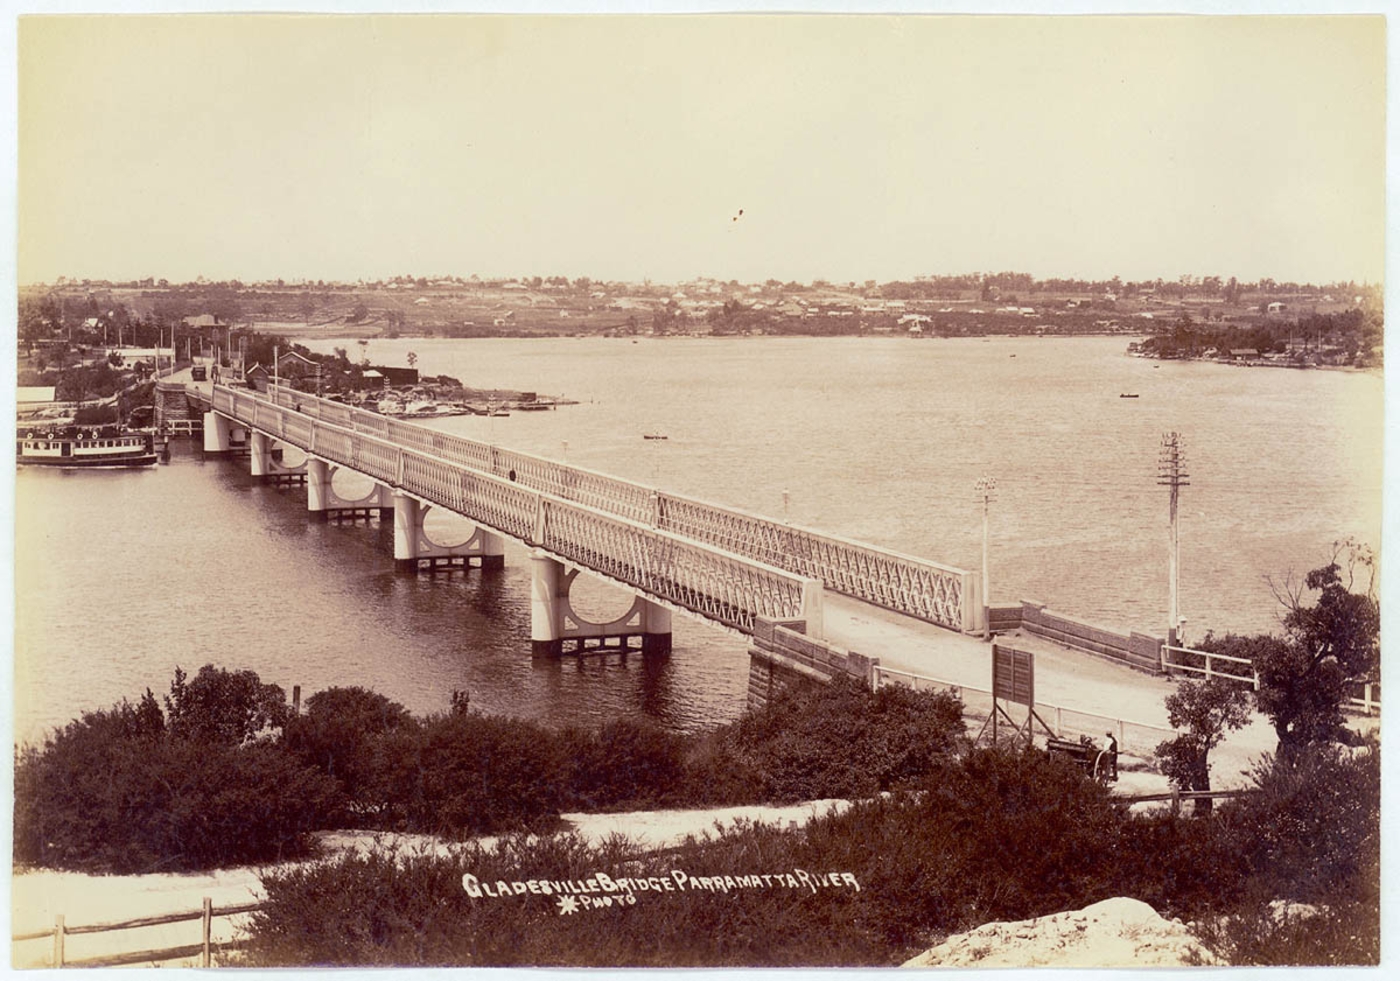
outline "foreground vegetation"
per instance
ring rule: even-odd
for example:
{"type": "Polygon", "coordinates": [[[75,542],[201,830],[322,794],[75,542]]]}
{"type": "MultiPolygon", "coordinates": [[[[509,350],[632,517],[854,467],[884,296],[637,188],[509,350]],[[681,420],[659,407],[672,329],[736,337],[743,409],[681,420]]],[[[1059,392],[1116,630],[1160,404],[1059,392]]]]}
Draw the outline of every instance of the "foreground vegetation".
{"type": "Polygon", "coordinates": [[[621,719],[594,731],[548,729],[527,721],[482,715],[455,698],[453,710],[419,719],[381,695],[359,688],[334,688],[311,696],[303,714],[293,716],[280,687],[262,684],[252,671],[231,672],[206,665],[193,679],[178,670],[163,707],[149,691],[136,702],[88,713],[16,757],[14,855],[17,863],[92,872],[184,871],[294,857],[306,852],[309,831],[352,826],[456,836],[550,828],[564,811],[726,805],[869,796],[901,787],[925,774],[962,740],[961,706],[952,696],[892,688],[873,696],[850,684],[790,693],[734,724],[694,738],[664,732],[645,720],[621,719]]]}
{"type": "Polygon", "coordinates": [[[1031,749],[969,747],[957,698],[891,686],[874,693],[852,684],[793,689],[735,723],[698,736],[676,736],[639,719],[620,719],[595,730],[562,730],[473,712],[458,692],[449,711],[419,718],[383,696],[361,688],[333,688],[313,695],[300,713],[253,672],[204,667],[193,679],[177,668],[168,694],[91,712],[16,756],[14,854],[16,863],[92,872],[176,871],[272,861],[308,854],[312,830],[353,827],[424,832],[450,838],[488,833],[508,836],[492,848],[470,843],[452,855],[349,855],[265,875],[268,903],[253,918],[248,962],[257,965],[874,965],[898,963],[946,936],[989,921],[1026,919],[1128,895],[1193,924],[1200,939],[1231,964],[1376,964],[1379,952],[1380,745],[1348,729],[1340,711],[1347,684],[1379,671],[1379,610],[1369,549],[1339,541],[1330,563],[1281,586],[1284,636],[1209,638],[1204,645],[1249,659],[1259,681],[1182,681],[1165,702],[1178,736],[1156,748],[1162,772],[1183,789],[1209,789],[1210,751],[1255,708],[1274,722],[1278,754],[1256,764],[1253,794],[1193,813],[1138,815],[1071,764],[1031,749]],[[796,832],[746,824],[663,852],[638,853],[623,840],[594,845],[555,831],[561,812],[793,802],[824,798],[858,801],[796,832]]]}
{"type": "Polygon", "coordinates": [[[893,966],[953,933],[990,921],[1026,919],[1125,895],[1145,900],[1166,915],[1192,920],[1210,947],[1234,964],[1374,964],[1379,952],[1379,752],[1374,747],[1358,754],[1323,749],[1259,769],[1257,795],[1222,806],[1209,821],[1163,814],[1134,816],[1074,767],[1035,751],[984,749],[941,759],[906,792],[868,801],[790,832],[746,824],[662,853],[639,854],[619,840],[592,847],[574,836],[512,837],[488,849],[469,844],[453,857],[406,854],[350,855],[265,876],[268,902],[250,923],[250,965],[893,966]],[[598,885],[586,902],[542,882],[598,885]],[[1279,916],[1269,906],[1275,900],[1312,904],[1279,916]],[[620,878],[648,886],[608,890],[620,878]],[[812,882],[784,879],[802,870],[812,882]]]}
{"type": "Polygon", "coordinates": [[[177,871],[305,856],[314,829],[354,826],[429,832],[451,837],[490,832],[507,836],[490,849],[467,843],[451,856],[414,854],[347,855],[266,874],[267,905],[253,917],[247,961],[255,965],[882,965],[898,963],[948,935],[982,923],[1044,915],[1126,894],[1194,924],[1202,939],[1232,963],[1375,963],[1379,948],[1379,747],[1308,742],[1258,766],[1255,795],[1218,806],[1210,818],[1134,814],[1076,768],[1037,751],[967,747],[959,703],[949,696],[890,688],[874,694],[850,685],[788,692],[769,707],[711,733],[685,738],[627,719],[593,732],[555,730],[469,711],[461,698],[446,712],[418,719],[385,697],[355,687],[324,690],[293,716],[281,690],[248,673],[205,667],[192,679],[177,670],[169,695],[87,714],[17,757],[14,855],[16,863],[101,872],[177,871]],[[793,831],[745,824],[664,852],[640,854],[622,840],[593,846],[571,835],[549,834],[563,811],[795,801],[826,797],[862,801],[793,831]],[[609,893],[598,876],[650,883],[609,893]]]}

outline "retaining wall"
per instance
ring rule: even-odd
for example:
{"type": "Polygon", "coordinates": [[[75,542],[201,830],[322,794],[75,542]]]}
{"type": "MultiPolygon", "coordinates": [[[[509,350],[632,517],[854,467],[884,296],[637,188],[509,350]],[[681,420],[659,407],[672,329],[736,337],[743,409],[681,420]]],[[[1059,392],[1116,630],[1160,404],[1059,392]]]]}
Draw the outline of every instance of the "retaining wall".
{"type": "Polygon", "coordinates": [[[827,684],[837,677],[849,677],[867,685],[871,684],[878,660],[805,636],[805,620],[776,620],[756,617],[750,651],[750,669],[747,700],[750,707],[761,707],[784,688],[796,684],[827,684]]]}
{"type": "Polygon", "coordinates": [[[1161,649],[1166,640],[1134,631],[1124,634],[1048,610],[1045,604],[1029,600],[1022,600],[1019,628],[1028,633],[1044,637],[1069,647],[1094,653],[1114,659],[1138,669],[1156,674],[1161,673],[1161,649]]]}
{"type": "Polygon", "coordinates": [[[154,402],[156,409],[156,418],[163,421],[188,420],[198,417],[191,409],[184,382],[161,382],[155,384],[154,402]]]}

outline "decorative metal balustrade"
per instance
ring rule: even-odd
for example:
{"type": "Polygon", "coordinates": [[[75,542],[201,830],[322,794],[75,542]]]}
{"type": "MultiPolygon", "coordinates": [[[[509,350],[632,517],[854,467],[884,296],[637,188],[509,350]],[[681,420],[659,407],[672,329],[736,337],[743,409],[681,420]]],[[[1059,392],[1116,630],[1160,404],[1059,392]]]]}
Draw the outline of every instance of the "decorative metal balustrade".
{"type": "Polygon", "coordinates": [[[507,477],[528,488],[571,501],[822,582],[824,588],[955,630],[968,631],[979,628],[982,602],[976,574],[871,545],[788,524],[748,512],[658,491],[631,481],[434,430],[274,385],[268,397],[275,405],[298,406],[302,412],[349,429],[389,440],[500,477],[507,477]]]}
{"type": "Polygon", "coordinates": [[[315,415],[307,404],[288,408],[247,392],[215,386],[211,402],[217,411],[333,463],[353,469],[426,502],[450,510],[526,544],[533,545],[602,576],[745,633],[752,633],[755,616],[782,619],[803,617],[807,579],[784,570],[570,500],[566,500],[516,481],[364,432],[352,430],[315,415]]]}

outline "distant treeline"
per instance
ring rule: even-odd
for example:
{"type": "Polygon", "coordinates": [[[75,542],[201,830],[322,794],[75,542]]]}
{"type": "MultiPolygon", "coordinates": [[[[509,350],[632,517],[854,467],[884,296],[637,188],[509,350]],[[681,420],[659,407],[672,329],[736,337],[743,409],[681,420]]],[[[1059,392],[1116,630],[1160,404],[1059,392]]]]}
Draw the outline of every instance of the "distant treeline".
{"type": "Polygon", "coordinates": [[[1310,314],[1293,321],[1258,321],[1247,327],[1195,322],[1185,315],[1173,322],[1154,325],[1154,334],[1142,343],[1142,351],[1160,357],[1198,357],[1212,350],[1226,356],[1232,351],[1252,350],[1262,354],[1280,354],[1291,352],[1300,359],[1308,357],[1345,364],[1363,365],[1368,363],[1372,348],[1381,345],[1383,338],[1383,316],[1353,308],[1336,314],[1310,314]]]}

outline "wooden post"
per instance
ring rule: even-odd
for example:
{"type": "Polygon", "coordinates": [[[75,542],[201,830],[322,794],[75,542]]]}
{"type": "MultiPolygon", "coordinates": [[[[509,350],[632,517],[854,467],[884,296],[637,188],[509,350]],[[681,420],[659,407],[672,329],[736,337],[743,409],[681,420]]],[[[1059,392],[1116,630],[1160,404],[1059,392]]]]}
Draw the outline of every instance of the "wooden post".
{"type": "Polygon", "coordinates": [[[1062,707],[1057,705],[1055,708],[1055,734],[1056,738],[1062,738],[1063,728],[1062,711],[1062,707]]]}
{"type": "Polygon", "coordinates": [[[53,960],[55,968],[63,968],[64,962],[65,927],[63,914],[59,914],[55,917],[54,936],[54,953],[53,960]]]}
{"type": "Polygon", "coordinates": [[[292,696],[292,711],[294,716],[299,715],[300,711],[301,693],[301,689],[300,685],[294,685],[292,696]]]}
{"type": "Polygon", "coordinates": [[[211,937],[212,903],[211,897],[205,896],[203,900],[202,933],[202,967],[207,968],[211,967],[211,937]]]}

